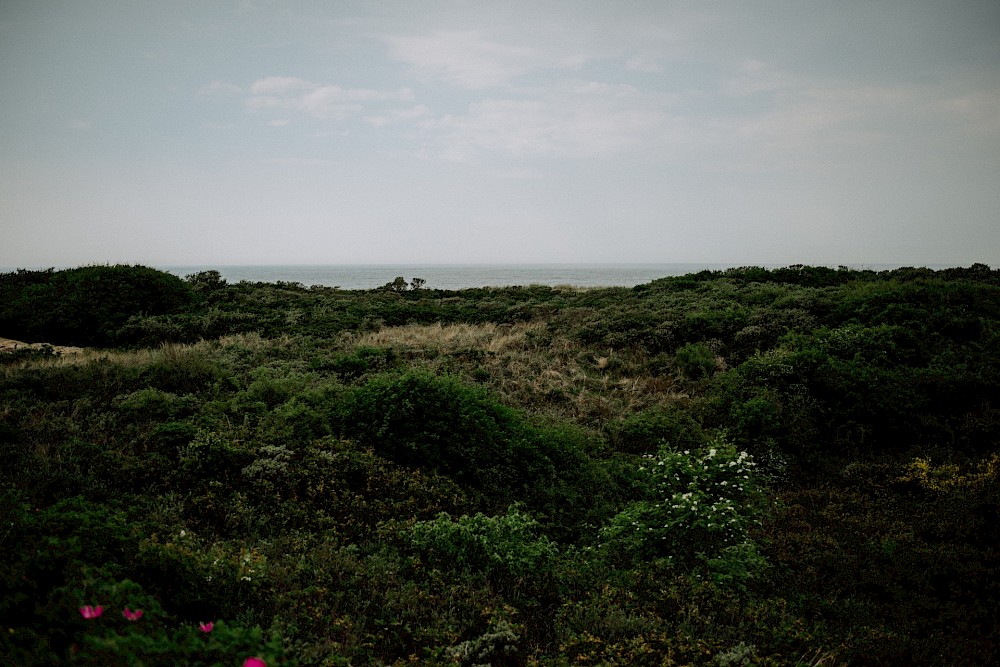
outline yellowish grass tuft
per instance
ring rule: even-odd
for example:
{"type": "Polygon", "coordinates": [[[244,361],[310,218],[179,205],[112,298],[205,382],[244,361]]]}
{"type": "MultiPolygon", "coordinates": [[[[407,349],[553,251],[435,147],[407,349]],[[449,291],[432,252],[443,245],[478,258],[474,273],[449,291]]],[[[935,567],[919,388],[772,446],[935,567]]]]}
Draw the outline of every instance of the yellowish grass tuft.
{"type": "Polygon", "coordinates": [[[357,346],[411,348],[449,352],[462,349],[477,349],[496,353],[508,349],[522,346],[529,332],[544,330],[545,324],[541,322],[510,324],[489,323],[479,324],[453,324],[409,325],[384,328],[378,331],[350,335],[350,344],[357,346]]]}
{"type": "Polygon", "coordinates": [[[466,373],[483,381],[507,404],[528,407],[533,411],[552,413],[587,423],[599,423],[615,415],[682,399],[670,377],[652,376],[644,369],[644,360],[624,357],[618,352],[597,353],[572,340],[546,337],[546,322],[536,321],[516,324],[454,324],[410,325],[384,328],[378,331],[344,334],[339,343],[344,347],[365,346],[394,349],[406,353],[408,363],[431,370],[466,373]],[[469,350],[479,350],[483,355],[466,356],[469,350]]]}
{"type": "Polygon", "coordinates": [[[139,366],[162,361],[169,362],[177,362],[193,354],[206,353],[215,349],[239,346],[252,350],[258,351],[291,344],[292,339],[286,336],[273,340],[265,339],[254,333],[222,337],[214,341],[201,341],[189,344],[165,343],[158,347],[135,350],[115,350],[92,348],[55,348],[59,356],[25,360],[21,366],[60,366],[85,364],[98,360],[126,366],[139,366]]]}

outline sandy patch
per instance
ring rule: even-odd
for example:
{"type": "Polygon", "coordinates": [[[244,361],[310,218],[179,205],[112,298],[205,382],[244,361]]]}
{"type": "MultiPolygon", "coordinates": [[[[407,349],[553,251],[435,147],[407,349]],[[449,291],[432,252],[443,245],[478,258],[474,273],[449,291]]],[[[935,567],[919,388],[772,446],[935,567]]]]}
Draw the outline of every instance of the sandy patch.
{"type": "Polygon", "coordinates": [[[41,349],[48,345],[56,353],[61,355],[68,354],[78,354],[84,352],[84,348],[71,346],[49,345],[45,343],[27,343],[20,341],[0,337],[0,354],[4,353],[13,352],[20,349],[41,349]]]}

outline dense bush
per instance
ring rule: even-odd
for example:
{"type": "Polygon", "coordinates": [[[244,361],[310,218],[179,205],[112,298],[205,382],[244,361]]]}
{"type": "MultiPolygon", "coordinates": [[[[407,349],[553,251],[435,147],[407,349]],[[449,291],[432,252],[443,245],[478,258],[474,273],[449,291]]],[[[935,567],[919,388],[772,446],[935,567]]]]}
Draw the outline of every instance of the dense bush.
{"type": "Polygon", "coordinates": [[[57,271],[33,271],[19,270],[13,273],[0,274],[0,329],[6,336],[31,342],[42,341],[60,345],[105,346],[125,341],[118,341],[118,331],[130,317],[141,315],[161,315],[179,311],[192,304],[195,296],[189,285],[176,276],[143,266],[93,266],[57,271]]]}
{"type": "Polygon", "coordinates": [[[628,505],[601,529],[602,546],[611,557],[632,560],[664,559],[673,566],[687,572],[699,565],[706,565],[711,576],[728,583],[758,576],[763,563],[756,544],[750,539],[750,531],[766,513],[767,506],[752,456],[724,441],[716,440],[704,449],[682,451],[664,448],[654,455],[647,455],[640,471],[644,472],[645,497],[628,505]]]}
{"type": "Polygon", "coordinates": [[[488,516],[478,513],[474,516],[463,515],[456,520],[444,512],[434,520],[419,522],[412,527],[412,540],[415,547],[427,553],[434,564],[443,569],[467,569],[485,573],[515,587],[526,579],[543,577],[551,572],[558,549],[554,542],[537,533],[539,523],[512,505],[506,515],[488,516]]]}
{"type": "Polygon", "coordinates": [[[608,438],[612,447],[619,451],[635,454],[651,454],[666,444],[676,449],[700,449],[706,442],[708,437],[703,431],[697,420],[692,416],[689,408],[676,401],[666,406],[648,409],[628,416],[607,426],[608,438]]]}
{"type": "Polygon", "coordinates": [[[696,379],[711,376],[716,371],[716,360],[715,355],[707,345],[700,343],[687,343],[679,348],[676,353],[676,361],[679,368],[689,379],[696,379]]]}
{"type": "Polygon", "coordinates": [[[348,394],[343,419],[345,434],[375,449],[380,454],[405,465],[423,467],[442,472],[479,488],[518,485],[532,475],[532,469],[547,464],[539,452],[526,451],[524,422],[514,411],[495,402],[480,389],[468,386],[455,379],[411,371],[399,376],[379,376],[348,394]]]}
{"type": "Polygon", "coordinates": [[[876,272],[816,267],[748,268],[663,279],[634,289],[568,290],[540,287],[439,291],[424,287],[354,292],[289,284],[227,283],[209,271],[181,282],[149,275],[151,292],[138,295],[142,267],[94,267],[66,272],[16,272],[1,279],[3,321],[70,331],[94,323],[92,344],[133,346],[65,356],[54,351],[5,357],[0,377],[0,657],[15,665],[238,664],[252,654],[282,665],[409,664],[769,664],[995,664],[1000,656],[994,612],[1000,602],[997,518],[1000,420],[1000,282],[997,271],[975,265],[967,269],[876,272]],[[84,284],[79,297],[57,287],[84,284]]]}

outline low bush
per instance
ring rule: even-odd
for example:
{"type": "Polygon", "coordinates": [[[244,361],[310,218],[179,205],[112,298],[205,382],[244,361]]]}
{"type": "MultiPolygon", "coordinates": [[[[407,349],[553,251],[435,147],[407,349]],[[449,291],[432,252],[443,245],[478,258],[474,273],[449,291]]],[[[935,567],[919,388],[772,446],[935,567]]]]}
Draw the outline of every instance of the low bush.
{"type": "Polygon", "coordinates": [[[556,544],[538,532],[540,527],[538,522],[515,506],[511,506],[505,515],[489,516],[478,513],[474,516],[463,515],[456,520],[444,512],[432,521],[417,522],[412,528],[412,542],[415,547],[428,555],[430,563],[441,569],[468,569],[485,573],[516,588],[520,580],[542,578],[551,572],[554,558],[558,552],[556,544]]]}
{"type": "Polygon", "coordinates": [[[667,448],[646,457],[640,471],[645,472],[646,498],[631,503],[601,529],[602,547],[611,558],[635,562],[662,558],[684,573],[704,564],[709,574],[720,582],[741,582],[759,575],[763,562],[749,533],[767,511],[766,498],[755,473],[755,463],[749,454],[722,440],[716,440],[704,449],[679,451],[667,448]]]}
{"type": "Polygon", "coordinates": [[[609,444],[614,450],[634,454],[646,454],[654,452],[665,444],[677,449],[698,449],[706,443],[708,438],[688,408],[673,403],[666,406],[651,408],[629,416],[607,426],[609,444]]]}
{"type": "Polygon", "coordinates": [[[106,346],[114,343],[117,330],[131,317],[137,315],[158,315],[180,311],[194,303],[194,294],[189,285],[172,274],[141,266],[93,266],[57,271],[19,271],[0,275],[0,328],[6,335],[31,342],[42,341],[61,345],[106,346]]]}

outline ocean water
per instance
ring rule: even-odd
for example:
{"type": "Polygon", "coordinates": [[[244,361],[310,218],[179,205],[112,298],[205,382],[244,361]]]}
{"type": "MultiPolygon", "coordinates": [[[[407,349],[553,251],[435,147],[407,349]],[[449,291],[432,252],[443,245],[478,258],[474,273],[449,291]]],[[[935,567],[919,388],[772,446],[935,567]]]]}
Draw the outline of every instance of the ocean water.
{"type": "MultiPolygon", "coordinates": [[[[539,285],[585,287],[633,287],[659,278],[689,274],[705,270],[722,270],[748,264],[721,263],[538,263],[534,264],[382,264],[360,265],[154,265],[155,268],[183,277],[206,270],[217,270],[230,284],[242,281],[272,283],[281,281],[301,284],[307,287],[315,285],[351,290],[373,289],[384,285],[401,276],[409,283],[415,277],[426,281],[423,287],[431,289],[453,290],[471,288],[539,285]]],[[[879,271],[900,268],[901,264],[846,264],[849,268],[879,271]]],[[[929,268],[942,269],[953,265],[937,264],[923,264],[929,268]]],[[[766,268],[778,268],[787,265],[779,264],[758,264],[766,268]]],[[[0,273],[16,271],[15,267],[0,267],[0,273]]],[[[18,268],[45,269],[49,266],[25,266],[18,268]]],[[[56,269],[71,268],[57,265],[56,269]]]]}
{"type": "Polygon", "coordinates": [[[368,265],[285,265],[165,266],[155,267],[182,277],[205,270],[216,270],[230,283],[243,281],[272,283],[280,281],[300,283],[306,286],[319,285],[350,290],[378,288],[402,276],[408,283],[414,278],[425,279],[424,288],[450,290],[470,288],[538,285],[583,287],[636,286],[662,277],[682,275],[703,270],[719,270],[735,266],[731,264],[675,264],[471,264],[467,265],[447,264],[436,265],[400,264],[368,265]]]}

